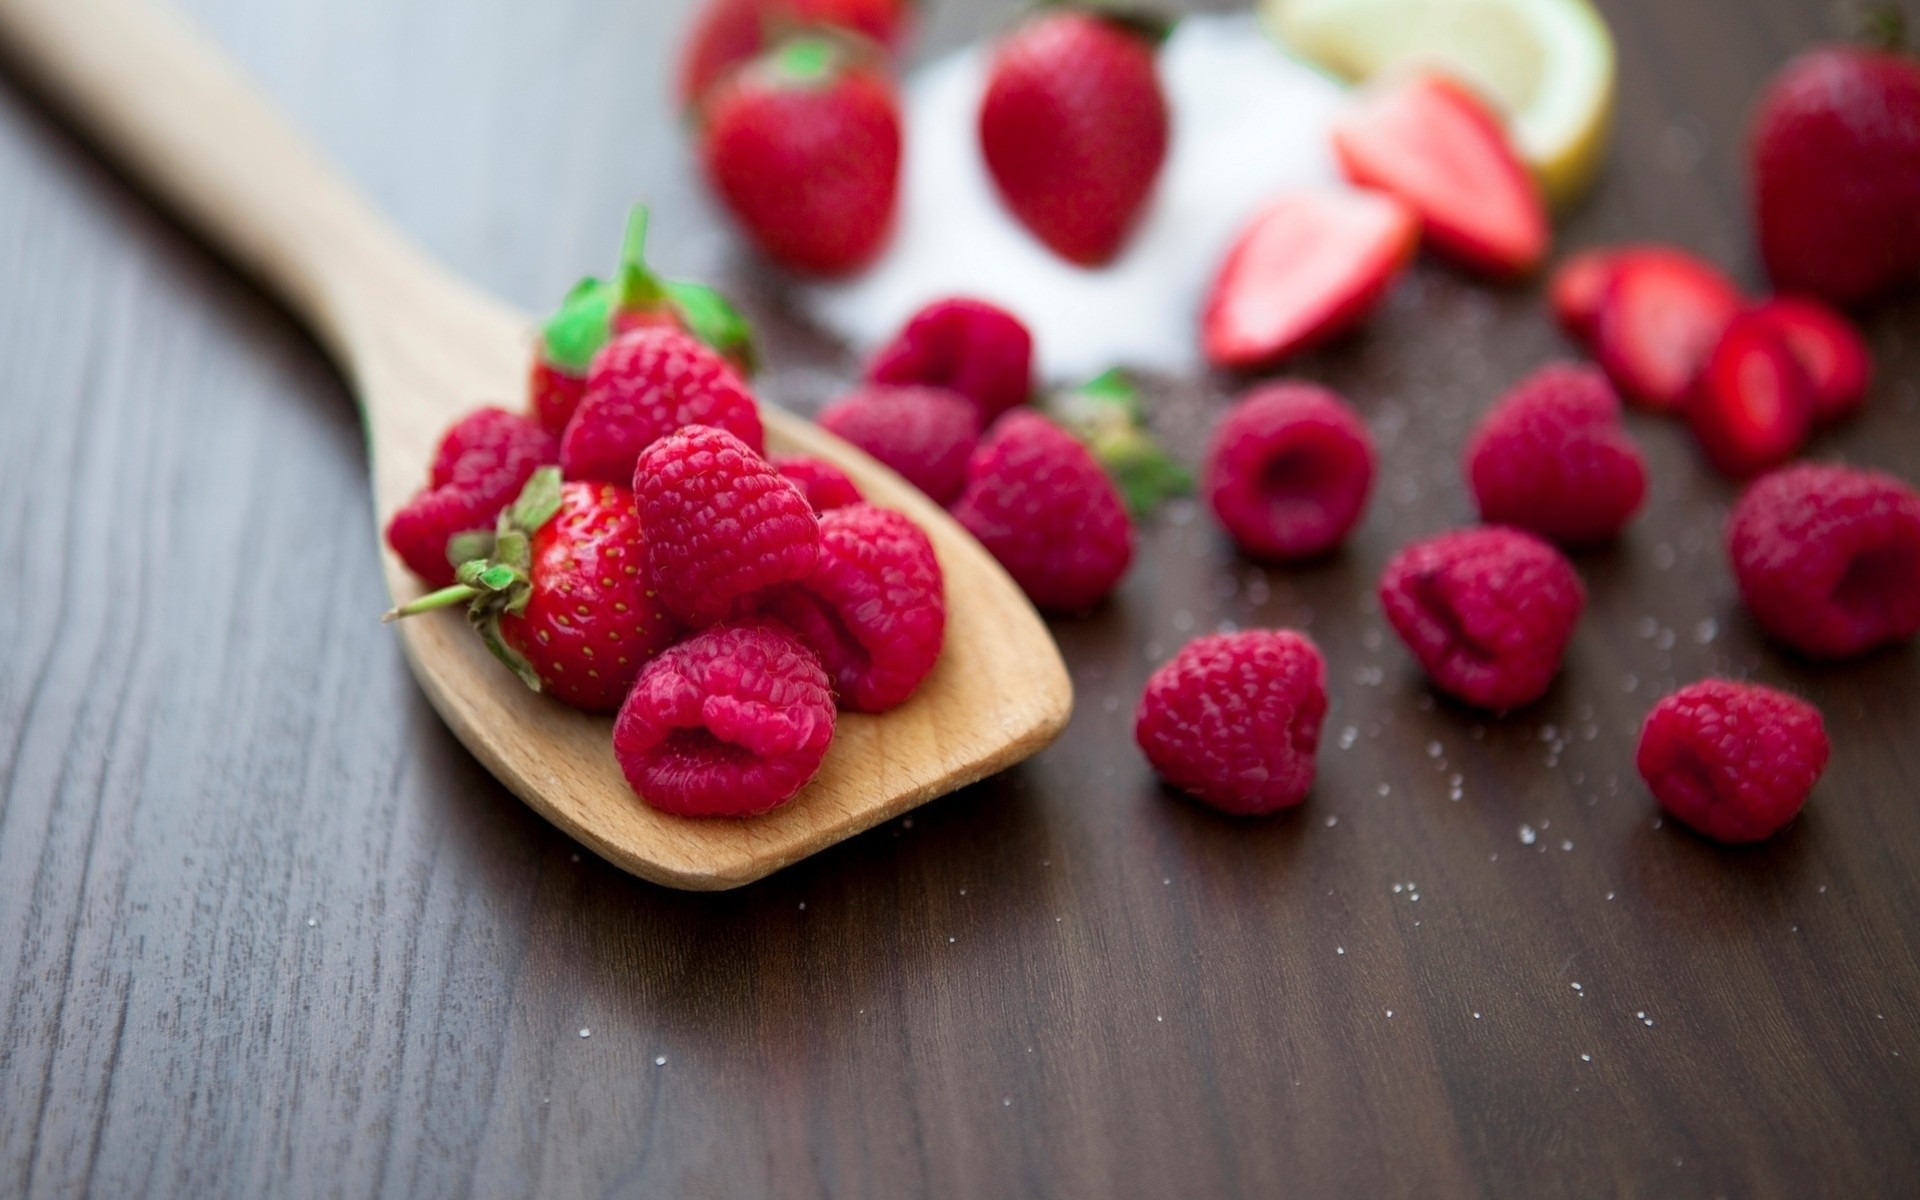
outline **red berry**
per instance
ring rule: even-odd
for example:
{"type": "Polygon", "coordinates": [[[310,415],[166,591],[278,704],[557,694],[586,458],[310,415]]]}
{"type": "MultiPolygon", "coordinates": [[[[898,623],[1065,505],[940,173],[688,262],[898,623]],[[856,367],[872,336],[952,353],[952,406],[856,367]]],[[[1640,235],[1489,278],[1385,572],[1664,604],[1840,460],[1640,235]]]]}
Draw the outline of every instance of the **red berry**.
{"type": "Polygon", "coordinates": [[[1451,532],[1404,548],[1388,564],[1378,589],[1387,618],[1440,690],[1469,704],[1499,712],[1537,701],[1549,688],[1585,603],[1585,590],[1569,562],[1551,545],[1517,529],[1490,527],[1451,532]]]}
{"type": "Polygon", "coordinates": [[[1617,248],[1598,248],[1577,253],[1564,261],[1554,272],[1549,283],[1549,302],[1557,322],[1568,335],[1585,343],[1592,338],[1600,307],[1612,281],[1614,264],[1620,252],[1617,248]]]}
{"type": "Polygon", "coordinates": [[[1782,340],[1806,372],[1814,392],[1816,425],[1831,424],[1852,415],[1863,403],[1872,370],[1871,354],[1863,337],[1846,317],[1818,301],[1797,297],[1780,296],[1770,299],[1752,310],[1751,316],[1768,327],[1782,340]]]}
{"type": "Polygon", "coordinates": [[[819,549],[819,522],[800,490],[731,433],[703,426],[691,426],[656,442],[642,455],[635,472],[634,487],[647,546],[647,577],[666,609],[688,625],[703,626],[747,614],[774,587],[805,578],[815,570],[819,549]]]}
{"type": "Polygon", "coordinates": [[[1850,47],[1830,47],[1806,53],[1784,67],[1757,105],[1750,144],[1753,197],[1761,251],[1776,286],[1850,305],[1920,280],[1920,65],[1908,56],[1850,47]]]}
{"type": "Polygon", "coordinates": [[[1806,655],[1821,659],[1852,657],[1920,634],[1920,492],[1890,475],[1840,466],[1807,464],[1781,469],[1752,484],[1734,507],[1728,523],[1728,549],[1745,604],[1768,634],[1806,655]]]}
{"type": "Polygon", "coordinates": [[[1799,452],[1811,431],[1815,406],[1813,388],[1798,359],[1765,319],[1745,313],[1730,323],[1701,370],[1685,413],[1698,441],[1713,463],[1726,474],[1743,478],[1785,462],[1799,452]]]}
{"type": "Polygon", "coordinates": [[[1484,522],[1522,528],[1563,544],[1591,543],[1613,538],[1638,510],[1646,494],[1646,471],[1639,450],[1622,425],[1619,399],[1600,370],[1569,364],[1555,364],[1542,368],[1510,390],[1483,418],[1466,447],[1465,470],[1484,522]]]}
{"type": "Polygon", "coordinates": [[[1257,816],[1300,804],[1314,782],[1318,742],[1327,707],[1324,659],[1310,638],[1292,631],[1254,630],[1196,639],[1148,678],[1136,716],[1135,739],[1156,771],[1171,784],[1223,812],[1257,816]]]}
{"type": "Polygon", "coordinates": [[[987,433],[969,460],[966,489],[952,507],[952,515],[986,547],[1040,608],[1073,612],[1091,607],[1112,592],[1133,559],[1133,527],[1121,497],[1108,475],[1081,443],[1039,415],[1018,408],[1002,416],[987,433]]]}
{"type": "Polygon", "coordinates": [[[562,439],[560,462],[568,479],[593,479],[631,486],[636,459],[655,441],[694,423],[728,430],[758,454],[764,438],[756,401],[731,365],[715,351],[680,331],[655,327],[623,333],[607,344],[594,359],[584,396],[562,439]]]}
{"type": "Polygon", "coordinates": [[[817,419],[820,427],[858,447],[891,468],[942,506],[952,501],[965,484],[967,460],[980,436],[979,414],[971,402],[953,392],[935,388],[871,386],[855,392],[823,410],[817,419]]]}
{"type": "Polygon", "coordinates": [[[1375,453],[1365,424],[1331,390],[1305,383],[1276,383],[1254,390],[1230,410],[1213,435],[1203,470],[1202,490],[1225,529],[1242,550],[1255,557],[1284,561],[1321,555],[1341,544],[1363,512],[1373,479],[1375,453]]]}
{"type": "Polygon", "coordinates": [[[966,397],[976,405],[985,424],[1004,411],[1026,402],[1033,388],[1032,337],[1024,325],[1010,313],[979,300],[957,298],[934,302],[916,313],[896,337],[875,354],[866,374],[870,382],[888,385],[916,385],[944,388],[966,397]]]}
{"type": "Polygon", "coordinates": [[[1819,711],[1796,697],[1764,687],[1711,679],[1688,686],[1662,699],[1649,713],[1643,725],[1637,756],[1638,771],[1665,811],[1700,834],[1730,844],[1757,842],[1771,836],[1797,816],[1828,762],[1831,747],[1819,711]]]}
{"type": "Polygon", "coordinates": [[[448,558],[448,542],[461,533],[492,530],[498,515],[514,500],[536,469],[556,462],[559,454],[554,439],[528,418],[492,407],[474,411],[448,430],[438,448],[430,471],[429,484],[394,515],[387,528],[387,542],[411,571],[430,587],[443,588],[453,584],[456,565],[448,558]]]}
{"type": "Polygon", "coordinates": [[[802,28],[830,29],[860,35],[893,52],[901,48],[911,25],[912,0],[709,0],[696,15],[681,53],[677,92],[682,108],[691,107],[727,74],[759,57],[770,43],[785,32],[802,28]]]}
{"type": "Polygon", "coordinates": [[[864,63],[844,45],[814,36],[789,41],[716,87],[703,105],[701,158],[710,183],[760,249],[777,262],[796,271],[826,275],[852,273],[875,258],[891,233],[896,207],[901,156],[901,118],[892,83],[881,71],[864,63]]]}
{"type": "Polygon", "coordinates": [[[987,166],[1008,208],[1037,238],[1067,260],[1086,266],[1099,266],[1115,257],[1143,212],[1163,164],[1169,141],[1169,112],[1156,69],[1154,40],[1142,31],[1087,11],[1047,11],[1031,19],[1000,44],[993,56],[979,118],[981,145],[987,166]]]}
{"type": "Polygon", "coordinates": [[[793,629],[820,658],[842,706],[860,712],[881,713],[906,702],[938,659],[944,638],[945,610],[942,573],[929,539],[913,521],[899,513],[859,504],[834,510],[820,519],[820,564],[808,579],[777,592],[763,611],[793,629]]]}
{"type": "Polygon", "coordinates": [[[532,369],[529,389],[532,414],[540,426],[557,439],[561,436],[585,393],[586,381],[584,376],[571,374],[537,357],[532,369]]]}
{"type": "Polygon", "coordinates": [[[771,623],[750,622],[713,627],[664,652],[645,667],[614,722],[613,742],[616,758],[632,789],[652,808],[686,817],[744,817],[764,812],[789,800],[818,772],[834,734],[835,714],[827,677],[816,657],[787,630],[771,623]]]}
{"type": "Polygon", "coordinates": [[[680,630],[650,594],[644,575],[645,549],[632,492],[618,485],[578,481],[562,485],[560,510],[533,535],[529,590],[522,612],[499,617],[501,636],[534,669],[544,692],[569,705],[592,711],[613,711],[621,705],[642,667],[674,641],[680,630]]]}
{"type": "Polygon", "coordinates": [[[1202,339],[1208,360],[1221,368],[1249,369],[1263,366],[1333,337],[1359,322],[1377,306],[1412,256],[1419,240],[1419,220],[1409,205],[1384,194],[1353,190],[1305,190],[1284,194],[1255,217],[1229,251],[1211,287],[1203,312],[1202,339]]]}
{"type": "Polygon", "coordinates": [[[1499,117],[1463,84],[1435,71],[1418,71],[1366,90],[1335,124],[1332,136],[1334,152],[1348,180],[1398,196],[1420,213],[1424,240],[1437,251],[1471,268],[1502,277],[1530,274],[1543,262],[1551,235],[1539,183],[1515,150],[1499,117]]]}
{"type": "Polygon", "coordinates": [[[1682,406],[1704,361],[1744,302],[1737,288],[1713,267],[1681,251],[1657,246],[1620,251],[1612,262],[1611,279],[1594,320],[1594,354],[1625,397],[1655,411],[1670,411],[1682,406]]]}
{"type": "Polygon", "coordinates": [[[777,471],[798,486],[816,514],[861,502],[864,498],[854,483],[840,468],[825,460],[808,456],[781,456],[769,460],[777,471]]]}

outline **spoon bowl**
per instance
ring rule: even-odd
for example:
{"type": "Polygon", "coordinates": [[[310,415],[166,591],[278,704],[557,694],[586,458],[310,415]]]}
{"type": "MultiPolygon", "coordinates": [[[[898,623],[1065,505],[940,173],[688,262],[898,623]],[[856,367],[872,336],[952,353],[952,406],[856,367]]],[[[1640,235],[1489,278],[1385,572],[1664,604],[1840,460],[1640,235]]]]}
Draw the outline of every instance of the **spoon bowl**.
{"type": "MultiPolygon", "coordinates": [[[[516,408],[525,394],[534,338],[530,319],[470,288],[423,257],[373,212],[207,43],[152,0],[0,0],[0,51],[112,156],[302,318],[348,377],[361,406],[370,451],[375,509],[381,527],[423,482],[438,437],[459,415],[488,402],[516,408]]],[[[927,532],[944,571],[949,620],[942,655],[915,695],[902,707],[878,716],[843,712],[822,771],[792,802],[746,820],[695,820],[658,813],[633,795],[613,758],[610,719],[577,712],[527,689],[494,661],[457,613],[431,613],[398,624],[413,674],[450,729],[492,773],[540,814],[608,861],[644,879],[688,890],[738,887],[930,800],[1008,767],[1043,748],[1065,725],[1073,704],[1070,680],[1046,626],[1011,579],[970,536],[921,493],[862,453],[790,413],[762,404],[769,452],[813,454],[842,466],[872,503],[908,514],[927,532]]],[[[395,603],[420,595],[418,583],[389,551],[383,567],[395,603]]],[[[369,605],[368,636],[377,636],[378,605],[369,605]]]]}

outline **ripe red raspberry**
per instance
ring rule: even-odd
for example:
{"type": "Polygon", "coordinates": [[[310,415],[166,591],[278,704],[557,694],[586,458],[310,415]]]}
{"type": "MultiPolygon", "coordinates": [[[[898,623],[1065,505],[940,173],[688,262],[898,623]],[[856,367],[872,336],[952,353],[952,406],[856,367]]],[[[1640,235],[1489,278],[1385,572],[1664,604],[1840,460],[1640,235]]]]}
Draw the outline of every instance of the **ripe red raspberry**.
{"type": "Polygon", "coordinates": [[[858,504],[829,511],[820,520],[820,560],[812,577],[776,592],[762,611],[789,626],[820,657],[843,708],[877,714],[908,700],[939,657],[946,627],[942,573],[928,537],[912,520],[896,512],[858,504]]]}
{"type": "Polygon", "coordinates": [[[1509,391],[1483,418],[1465,452],[1465,471],[1484,522],[1516,526],[1565,544],[1593,543],[1613,538],[1641,506],[1646,493],[1646,471],[1639,450],[1622,425],[1620,401],[1602,371],[1589,367],[1555,363],[1539,370],[1509,391]]]}
{"type": "Polygon", "coordinates": [[[1585,602],[1585,589],[1566,558],[1550,544],[1516,529],[1492,527],[1456,531],[1403,548],[1388,564],[1378,590],[1387,617],[1439,690],[1469,704],[1501,712],[1538,700],[1550,686],[1585,602]]]}
{"type": "Polygon", "coordinates": [[[792,798],[818,771],[834,734],[835,714],[827,677],[816,657],[787,630],[764,621],[713,627],[664,652],[645,667],[614,722],[614,754],[631,787],[652,808],[687,817],[744,817],[764,812],[792,798]]]}
{"type": "Polygon", "coordinates": [[[1136,717],[1135,739],[1155,769],[1168,782],[1219,810],[1239,815],[1259,815],[1300,804],[1313,784],[1318,742],[1327,707],[1324,660],[1311,639],[1291,631],[1256,630],[1197,638],[1148,679],[1136,717]]]}
{"type": "Polygon", "coordinates": [[[491,530],[501,511],[516,498],[536,469],[558,461],[558,448],[553,438],[527,417],[488,407],[469,414],[446,432],[431,465],[428,485],[394,515],[387,528],[387,542],[412,572],[433,589],[453,584],[456,565],[448,557],[448,542],[459,533],[491,530]]]}
{"type": "Polygon", "coordinates": [[[870,386],[854,392],[820,412],[818,425],[878,459],[942,506],[951,502],[964,486],[968,458],[980,436],[979,417],[972,403],[956,393],[939,388],[870,386]]]}
{"type": "Polygon", "coordinates": [[[679,330],[656,326],[619,334],[595,356],[583,397],[562,438],[560,462],[568,479],[591,479],[631,486],[636,459],[654,442],[688,425],[698,424],[727,430],[758,455],[763,444],[763,432],[756,402],[732,366],[720,354],[679,330]]]}
{"type": "Polygon", "coordinates": [[[986,547],[1040,608],[1073,612],[1091,607],[1112,592],[1132,560],[1134,538],[1132,522],[1114,484],[1084,445],[1036,413],[1016,409],[999,418],[969,459],[967,488],[952,507],[952,515],[986,547]]]}
{"type": "Polygon", "coordinates": [[[749,613],[770,588],[808,577],[816,567],[819,549],[819,522],[800,490],[729,432],[702,426],[691,426],[655,443],[640,458],[633,480],[646,545],[648,580],[668,611],[690,626],[703,626],[749,613]]]}
{"type": "Polygon", "coordinates": [[[981,422],[988,423],[1004,411],[1026,402],[1033,388],[1031,333],[1014,315],[982,301],[962,297],[934,302],[915,314],[897,336],[874,356],[866,375],[872,383],[889,385],[916,385],[946,388],[971,400],[978,408],[981,422]]]}
{"type": "Polygon", "coordinates": [[[1707,679],[1663,698],[1649,713],[1643,725],[1637,756],[1637,769],[1664,810],[1699,833],[1727,844],[1765,840],[1786,825],[1801,809],[1829,759],[1830,745],[1819,711],[1803,700],[1765,687],[1707,679]]]}
{"type": "Polygon", "coordinates": [[[1239,547],[1252,556],[1283,561],[1316,556],[1332,550],[1344,540],[1363,512],[1374,474],[1374,450],[1365,424],[1331,390],[1305,383],[1276,383],[1256,389],[1231,409],[1215,432],[1204,464],[1203,489],[1216,515],[1239,547]]]}
{"type": "Polygon", "coordinates": [[[780,456],[769,460],[777,471],[799,487],[816,513],[824,513],[830,510],[862,502],[863,496],[850,478],[837,466],[825,460],[809,456],[780,456]]]}
{"type": "Polygon", "coordinates": [[[1728,550],[1745,604],[1769,635],[1808,656],[1823,659],[1851,657],[1910,638],[1920,631],[1920,493],[1892,475],[1834,465],[1806,464],[1778,470],[1751,485],[1733,508],[1728,525],[1728,550]]]}

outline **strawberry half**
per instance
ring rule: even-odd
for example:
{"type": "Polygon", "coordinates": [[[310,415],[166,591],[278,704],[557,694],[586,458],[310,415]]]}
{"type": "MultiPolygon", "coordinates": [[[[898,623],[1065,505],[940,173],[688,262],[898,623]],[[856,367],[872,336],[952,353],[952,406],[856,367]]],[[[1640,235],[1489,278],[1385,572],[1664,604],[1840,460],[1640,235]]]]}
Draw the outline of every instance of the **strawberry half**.
{"type": "Polygon", "coordinates": [[[1745,303],[1738,289],[1715,268],[1679,250],[1654,247],[1622,251],[1612,262],[1611,279],[1594,322],[1594,352],[1599,362],[1626,397],[1653,411],[1672,411],[1684,403],[1704,360],[1745,303]]]}
{"type": "Polygon", "coordinates": [[[1797,358],[1764,317],[1745,313],[1733,319],[1708,357],[1686,407],[1686,417],[1707,456],[1726,474],[1743,478],[1787,461],[1799,451],[1813,426],[1815,404],[1813,388],[1797,358]]]}
{"type": "Polygon", "coordinates": [[[1807,374],[1814,391],[1816,425],[1832,424],[1855,413],[1864,401],[1872,369],[1871,354],[1862,336],[1846,317],[1821,302],[1805,298],[1782,296],[1770,299],[1752,310],[1752,316],[1770,327],[1791,350],[1807,374]]]}
{"type": "Polygon", "coordinates": [[[1439,252],[1471,268],[1502,278],[1534,272],[1545,258],[1551,232],[1538,182],[1517,154],[1498,116],[1465,86],[1445,75],[1425,70],[1368,90],[1334,125],[1333,148],[1344,173],[1355,184],[1389,192],[1410,204],[1421,217],[1426,242],[1439,252]]]}
{"type": "Polygon", "coordinates": [[[1114,258],[1144,210],[1165,158],[1170,138],[1170,113],[1157,73],[1155,55],[1163,28],[1094,12],[1066,9],[1042,13],[1018,29],[995,50],[979,115],[981,148],[991,175],[1010,211],[1040,240],[1068,261],[1092,268],[1114,258]]]}
{"type": "Polygon", "coordinates": [[[1228,253],[1213,284],[1203,312],[1203,343],[1208,359],[1217,366],[1246,369],[1265,365],[1342,332],[1372,311],[1412,256],[1419,242],[1419,218],[1406,203],[1380,192],[1312,189],[1284,194],[1256,216],[1228,253]]]}
{"type": "Polygon", "coordinates": [[[388,620],[466,603],[469,618],[491,651],[532,689],[589,712],[618,710],[643,666],[677,638],[679,631],[644,583],[645,548],[633,493],[619,485],[582,481],[561,483],[557,468],[537,471],[491,536],[469,542],[476,556],[459,569],[457,583],[388,614],[388,620]]]}
{"type": "Polygon", "coordinates": [[[761,250],[775,261],[795,271],[828,276],[851,273],[876,258],[891,233],[897,205],[902,145],[901,116],[892,81],[851,42],[809,35],[789,41],[733,74],[708,96],[702,107],[701,157],[710,184],[761,250]]]}

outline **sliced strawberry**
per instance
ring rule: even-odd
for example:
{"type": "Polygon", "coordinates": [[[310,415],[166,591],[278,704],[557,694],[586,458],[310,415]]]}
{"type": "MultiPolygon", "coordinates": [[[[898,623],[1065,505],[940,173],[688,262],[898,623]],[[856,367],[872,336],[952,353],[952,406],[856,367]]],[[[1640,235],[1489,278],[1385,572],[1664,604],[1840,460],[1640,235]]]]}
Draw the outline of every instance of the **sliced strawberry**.
{"type": "Polygon", "coordinates": [[[1733,319],[1708,357],[1687,404],[1686,415],[1703,449],[1719,469],[1732,476],[1746,477],[1789,460],[1802,446],[1811,430],[1815,408],[1814,388],[1795,355],[1765,317],[1749,313],[1733,319]]]}
{"type": "Polygon", "coordinates": [[[1610,280],[1594,323],[1594,354],[1617,386],[1630,399],[1654,411],[1671,411],[1683,404],[1702,363],[1745,302],[1737,288],[1715,268],[1683,252],[1669,248],[1649,247],[1621,252],[1614,260],[1610,280]]]}
{"type": "Polygon", "coordinates": [[[1583,342],[1591,340],[1602,302],[1612,281],[1619,252],[1609,247],[1581,252],[1566,260],[1554,272],[1549,284],[1549,301],[1557,323],[1572,337],[1583,342]]]}
{"type": "Polygon", "coordinates": [[[1863,337],[1845,316],[1823,303],[1808,298],[1777,296],[1757,306],[1751,314],[1772,328],[1794,354],[1806,372],[1815,392],[1815,424],[1830,424],[1852,415],[1863,403],[1872,370],[1872,357],[1863,337]]]}
{"type": "Polygon", "coordinates": [[[1538,182],[1515,151],[1498,117],[1468,88],[1445,75],[1428,71],[1406,76],[1363,95],[1334,126],[1332,146],[1346,176],[1356,184],[1392,193],[1413,206],[1423,222],[1425,237],[1434,248],[1469,267],[1500,276],[1526,275],[1539,267],[1548,249],[1550,229],[1538,182]]]}
{"type": "Polygon", "coordinates": [[[1210,362],[1223,367],[1248,368],[1263,365],[1340,333],[1368,314],[1385,294],[1418,246],[1419,220],[1412,207],[1379,191],[1314,189],[1286,193],[1258,214],[1228,253],[1213,284],[1203,314],[1203,344],[1210,362]]]}

